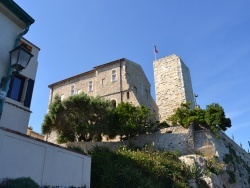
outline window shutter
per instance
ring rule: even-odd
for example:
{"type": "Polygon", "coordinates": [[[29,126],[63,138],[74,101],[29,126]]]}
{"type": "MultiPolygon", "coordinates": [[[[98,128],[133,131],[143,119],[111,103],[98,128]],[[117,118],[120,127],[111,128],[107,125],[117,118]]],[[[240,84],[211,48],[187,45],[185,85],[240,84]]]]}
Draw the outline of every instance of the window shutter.
{"type": "Polygon", "coordinates": [[[34,85],[34,80],[30,79],[29,78],[28,83],[25,99],[24,104],[24,106],[29,107],[30,107],[32,96],[34,85]]]}

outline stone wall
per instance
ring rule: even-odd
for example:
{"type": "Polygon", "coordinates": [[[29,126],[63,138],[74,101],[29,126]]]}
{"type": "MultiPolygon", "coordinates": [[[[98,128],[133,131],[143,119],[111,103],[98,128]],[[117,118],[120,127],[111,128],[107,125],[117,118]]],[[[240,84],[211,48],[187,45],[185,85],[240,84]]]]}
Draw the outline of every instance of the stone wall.
{"type": "MultiPolygon", "coordinates": [[[[49,103],[51,103],[56,94],[64,98],[71,96],[71,87],[74,86],[74,93],[76,94],[80,92],[83,92],[90,96],[100,96],[108,100],[116,100],[116,105],[122,102],[129,102],[137,106],[139,105],[143,105],[151,109],[151,112],[156,114],[156,119],[158,119],[158,109],[156,104],[151,95],[151,86],[141,66],[129,60],[125,59],[121,59],[116,61],[104,64],[96,67],[92,70],[66,79],[53,84],[49,86],[50,90],[49,103]],[[93,83],[93,90],[89,92],[89,83],[91,80],[93,83]],[[112,71],[116,71],[116,79],[112,81],[112,71]]],[[[47,136],[47,141],[54,143],[56,143],[56,135],[54,132],[47,136]]]]}
{"type": "Polygon", "coordinates": [[[150,92],[151,88],[150,84],[141,66],[129,60],[125,59],[121,59],[116,61],[101,65],[96,67],[92,70],[72,77],[66,79],[50,85],[50,92],[49,103],[51,103],[55,95],[63,96],[63,98],[68,98],[71,94],[71,87],[74,86],[74,93],[83,92],[90,96],[100,96],[110,100],[115,100],[117,104],[121,102],[130,102],[136,105],[142,105],[146,106],[154,111],[158,111],[157,110],[156,104],[153,99],[150,92]],[[92,81],[93,85],[93,90],[89,92],[89,82],[92,81]],[[112,71],[116,71],[116,79],[112,81],[112,71]]]}
{"type": "Polygon", "coordinates": [[[213,153],[219,157],[222,161],[225,156],[225,154],[229,154],[229,147],[233,148],[236,152],[236,154],[242,158],[242,159],[250,164],[250,154],[249,154],[242,148],[238,145],[224,133],[222,132],[220,132],[220,139],[216,138],[215,134],[213,133],[209,130],[204,130],[200,131],[195,131],[195,135],[194,139],[195,143],[195,150],[203,150],[201,149],[205,148],[205,144],[207,141],[212,145],[213,149],[213,153]]]}
{"type": "Polygon", "coordinates": [[[159,117],[160,121],[165,121],[169,116],[173,114],[175,109],[179,107],[181,103],[187,102],[187,101],[192,103],[192,107],[194,107],[194,100],[191,79],[189,70],[187,67],[181,60],[179,57],[173,54],[173,55],[168,56],[154,61],[154,71],[155,83],[156,99],[156,103],[159,109],[159,117]]]}
{"type": "Polygon", "coordinates": [[[216,138],[215,134],[208,130],[204,130],[200,131],[195,131],[195,149],[204,153],[211,145],[211,151],[213,155],[218,156],[220,161],[226,165],[223,171],[218,175],[218,179],[223,183],[225,187],[230,188],[240,187],[241,188],[249,188],[250,186],[249,178],[250,172],[250,155],[243,149],[239,146],[224,133],[220,131],[220,139],[216,138]],[[228,173],[230,171],[235,177],[235,182],[229,182],[230,177],[228,173]],[[229,163],[225,163],[224,159],[227,153],[229,163]],[[231,148],[231,152],[230,153],[229,148],[231,148]]]}
{"type": "Polygon", "coordinates": [[[193,128],[191,125],[190,128],[186,129],[182,127],[172,127],[163,129],[157,133],[151,134],[140,135],[127,141],[115,142],[81,142],[69,143],[68,146],[77,146],[81,147],[86,151],[90,150],[93,146],[103,146],[107,147],[112,150],[116,150],[118,146],[132,144],[139,147],[143,147],[146,145],[153,145],[155,149],[161,149],[171,151],[179,151],[181,155],[189,154],[194,152],[193,128]]]}

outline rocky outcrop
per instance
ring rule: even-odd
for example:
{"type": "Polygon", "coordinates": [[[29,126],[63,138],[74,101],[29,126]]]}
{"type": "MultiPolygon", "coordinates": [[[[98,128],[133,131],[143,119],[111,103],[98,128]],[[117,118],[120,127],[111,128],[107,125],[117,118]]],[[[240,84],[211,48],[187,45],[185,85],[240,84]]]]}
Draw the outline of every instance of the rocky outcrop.
{"type": "Polygon", "coordinates": [[[189,182],[189,185],[194,188],[250,188],[250,168],[242,159],[242,162],[239,156],[233,154],[229,158],[229,153],[224,161],[220,161],[218,157],[210,158],[198,155],[187,155],[179,157],[182,162],[186,164],[188,170],[192,177],[189,182]]]}

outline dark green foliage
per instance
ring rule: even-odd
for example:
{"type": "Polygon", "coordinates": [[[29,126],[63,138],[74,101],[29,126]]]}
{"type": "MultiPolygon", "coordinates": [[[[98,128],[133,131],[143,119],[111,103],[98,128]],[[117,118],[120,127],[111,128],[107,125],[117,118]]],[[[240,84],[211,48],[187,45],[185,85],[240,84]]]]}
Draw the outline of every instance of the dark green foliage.
{"type": "Polygon", "coordinates": [[[187,180],[189,178],[187,174],[186,167],[179,160],[177,155],[173,153],[167,152],[163,152],[155,151],[151,152],[146,149],[142,150],[130,150],[125,147],[121,147],[117,152],[113,152],[108,149],[104,147],[95,147],[91,152],[92,159],[91,174],[91,187],[95,188],[114,187],[122,188],[133,187],[139,187],[156,188],[166,187],[177,188],[188,187],[187,180]]]}
{"type": "Polygon", "coordinates": [[[223,108],[218,104],[216,103],[214,103],[210,105],[207,105],[205,113],[205,120],[206,124],[210,126],[212,130],[217,131],[219,126],[220,130],[226,131],[226,129],[231,127],[231,121],[230,119],[225,117],[225,113],[223,108]]]}
{"type": "Polygon", "coordinates": [[[237,183],[236,182],[236,175],[234,171],[227,170],[227,172],[229,176],[228,182],[231,184],[237,183]]]}
{"type": "Polygon", "coordinates": [[[231,121],[230,119],[225,117],[225,114],[223,109],[220,105],[215,103],[208,105],[207,106],[205,110],[200,108],[190,109],[190,103],[184,103],[186,104],[181,104],[181,107],[177,108],[175,112],[172,116],[170,116],[168,120],[174,125],[180,125],[186,128],[188,128],[190,124],[192,124],[196,127],[198,127],[203,126],[201,127],[209,128],[215,132],[218,132],[218,130],[222,130],[224,131],[229,127],[231,127],[231,121]]]}
{"type": "Polygon", "coordinates": [[[224,156],[223,161],[227,164],[233,163],[233,159],[232,155],[228,154],[225,154],[225,158],[224,156]]]}
{"type": "Polygon", "coordinates": [[[223,166],[219,164],[221,163],[220,162],[218,158],[214,157],[213,158],[207,161],[207,167],[209,170],[211,172],[217,175],[221,173],[220,172],[223,170],[223,166]]]}
{"type": "Polygon", "coordinates": [[[191,112],[189,105],[191,104],[189,103],[184,103],[186,104],[181,104],[181,107],[177,108],[174,114],[168,119],[173,125],[177,125],[178,124],[186,128],[190,125],[191,122],[189,120],[190,114],[190,110],[191,112]]]}
{"type": "Polygon", "coordinates": [[[116,131],[117,131],[117,135],[120,135],[121,139],[121,140],[125,140],[140,134],[144,134],[151,131],[153,127],[154,124],[151,123],[152,116],[150,113],[150,109],[147,108],[143,106],[135,106],[130,103],[120,103],[114,111],[118,125],[116,131]]]}
{"type": "Polygon", "coordinates": [[[20,177],[22,178],[18,178],[14,179],[8,178],[0,180],[0,188],[39,188],[39,185],[34,181],[30,178],[28,177],[20,177]]]}
{"type": "Polygon", "coordinates": [[[42,134],[50,134],[53,130],[57,132],[58,142],[61,143],[79,141],[102,141],[102,135],[108,135],[110,139],[118,135],[123,139],[127,139],[135,136],[139,134],[143,134],[149,132],[154,128],[153,117],[150,113],[149,109],[143,106],[135,106],[130,103],[120,103],[116,109],[112,108],[111,102],[99,97],[90,97],[85,94],[81,94],[77,95],[74,95],[62,101],[59,96],[56,96],[53,102],[49,107],[49,113],[44,117],[44,121],[42,125],[42,134]]]}
{"type": "Polygon", "coordinates": [[[104,130],[110,122],[109,117],[112,116],[112,112],[111,103],[99,97],[90,97],[85,94],[80,94],[78,95],[70,96],[70,97],[62,101],[59,96],[56,96],[53,102],[49,107],[49,113],[45,116],[44,121],[42,125],[42,130],[43,134],[47,134],[54,130],[58,133],[58,141],[59,143],[79,141],[90,141],[94,140],[99,141],[102,139],[101,134],[106,131],[104,130]]]}

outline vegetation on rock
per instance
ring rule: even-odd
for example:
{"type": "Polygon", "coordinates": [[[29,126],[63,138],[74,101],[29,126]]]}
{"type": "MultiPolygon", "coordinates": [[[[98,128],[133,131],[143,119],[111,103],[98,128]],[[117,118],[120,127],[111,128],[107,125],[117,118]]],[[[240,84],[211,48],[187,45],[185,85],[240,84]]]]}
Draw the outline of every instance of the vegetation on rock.
{"type": "Polygon", "coordinates": [[[192,124],[196,127],[202,126],[203,127],[208,128],[212,130],[216,133],[220,130],[226,131],[225,130],[230,127],[231,127],[231,122],[230,118],[226,118],[224,110],[220,105],[216,103],[212,103],[212,104],[206,106],[206,109],[194,108],[196,109],[190,109],[190,103],[185,103],[180,105],[180,107],[176,109],[175,113],[171,116],[170,116],[168,120],[174,125],[180,125],[186,128],[187,128],[192,124]]]}

